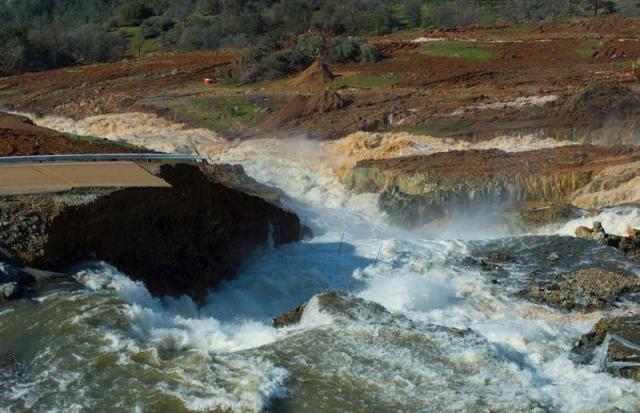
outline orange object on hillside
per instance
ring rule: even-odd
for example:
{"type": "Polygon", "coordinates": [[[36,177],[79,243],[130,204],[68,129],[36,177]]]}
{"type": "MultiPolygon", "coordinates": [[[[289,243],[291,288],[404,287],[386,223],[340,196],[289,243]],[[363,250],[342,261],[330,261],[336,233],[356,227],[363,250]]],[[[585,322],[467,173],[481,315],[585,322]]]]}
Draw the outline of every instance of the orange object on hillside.
{"type": "Polygon", "coordinates": [[[203,83],[207,85],[210,85],[215,83],[215,80],[213,79],[207,78],[203,80],[203,83]]]}

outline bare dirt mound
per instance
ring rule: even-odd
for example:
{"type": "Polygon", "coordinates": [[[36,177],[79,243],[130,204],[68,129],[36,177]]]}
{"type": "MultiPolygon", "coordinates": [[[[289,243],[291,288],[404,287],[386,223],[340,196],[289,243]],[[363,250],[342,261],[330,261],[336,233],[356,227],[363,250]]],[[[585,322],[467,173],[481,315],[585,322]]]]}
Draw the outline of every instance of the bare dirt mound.
{"type": "Polygon", "coordinates": [[[296,124],[300,120],[307,117],[318,114],[323,114],[342,109],[349,105],[351,101],[345,98],[335,91],[327,89],[309,96],[299,96],[293,99],[288,103],[278,112],[274,116],[269,123],[272,126],[282,126],[288,123],[296,124]]]}
{"type": "Polygon", "coordinates": [[[322,62],[316,61],[310,66],[291,80],[290,81],[291,86],[298,88],[315,89],[322,89],[336,77],[330,70],[327,64],[322,62]]]}

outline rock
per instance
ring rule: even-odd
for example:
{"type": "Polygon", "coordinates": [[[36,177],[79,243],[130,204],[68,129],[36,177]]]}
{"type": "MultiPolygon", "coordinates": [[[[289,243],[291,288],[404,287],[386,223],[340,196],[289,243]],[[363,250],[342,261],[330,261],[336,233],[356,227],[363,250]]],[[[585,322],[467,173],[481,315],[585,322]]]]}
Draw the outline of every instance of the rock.
{"type": "Polygon", "coordinates": [[[562,222],[565,222],[580,217],[579,210],[570,204],[566,203],[559,204],[554,204],[533,208],[522,207],[518,212],[518,219],[529,226],[537,226],[562,222]]]}
{"type": "Polygon", "coordinates": [[[558,254],[554,252],[553,252],[546,258],[550,261],[558,261],[560,258],[558,254]]]}
{"type": "Polygon", "coordinates": [[[586,364],[598,363],[600,369],[618,377],[622,377],[640,381],[640,349],[640,315],[625,317],[607,317],[598,321],[591,331],[583,336],[572,351],[576,361],[586,364]]]}
{"type": "Polygon", "coordinates": [[[606,168],[594,176],[592,181],[584,187],[576,191],[570,198],[570,202],[578,208],[587,209],[600,209],[617,205],[639,203],[640,201],[640,193],[637,189],[640,185],[640,162],[633,162],[628,164],[611,166],[606,168]]]}
{"type": "Polygon", "coordinates": [[[300,304],[293,309],[287,312],[280,315],[273,319],[273,327],[280,328],[296,324],[300,322],[306,306],[306,304],[300,304]]]}
{"type": "MultiPolygon", "coordinates": [[[[379,208],[388,214],[393,222],[410,229],[436,220],[459,215],[476,213],[486,215],[487,211],[497,214],[520,209],[521,205],[531,204],[552,205],[567,205],[575,192],[589,184],[599,172],[608,167],[640,161],[640,149],[633,147],[600,147],[584,145],[577,145],[520,152],[505,152],[495,149],[439,152],[429,155],[408,156],[389,159],[361,160],[341,176],[343,183],[350,189],[358,193],[371,192],[380,193],[379,208]]],[[[551,219],[571,214],[571,207],[566,207],[553,211],[546,211],[551,219]]]]}
{"type": "Polygon", "coordinates": [[[6,283],[0,284],[0,303],[13,299],[17,297],[19,293],[19,287],[17,282],[10,282],[6,283]]]}
{"type": "Polygon", "coordinates": [[[614,272],[599,268],[586,268],[571,273],[565,274],[560,281],[533,286],[522,294],[530,300],[569,310],[583,310],[588,311],[599,309],[609,308],[622,296],[629,293],[640,292],[640,277],[614,272]]]}
{"type": "Polygon", "coordinates": [[[575,236],[580,238],[592,240],[602,241],[606,238],[606,234],[599,222],[594,222],[594,227],[593,229],[583,226],[579,226],[575,231],[575,236]]]}
{"type": "Polygon", "coordinates": [[[600,222],[594,222],[594,228],[592,229],[582,226],[577,228],[575,232],[576,237],[592,240],[596,240],[605,245],[619,249],[627,254],[631,256],[640,258],[640,238],[638,238],[636,230],[630,230],[630,234],[634,236],[624,237],[608,234],[604,230],[600,222]]]}
{"type": "MultiPolygon", "coordinates": [[[[84,261],[103,260],[115,266],[132,278],[144,282],[149,291],[156,296],[188,294],[201,303],[208,291],[217,287],[221,281],[231,278],[249,256],[262,249],[300,240],[305,232],[296,215],[258,197],[216,182],[207,168],[189,164],[164,165],[158,168],[157,174],[170,184],[171,188],[132,188],[108,190],[85,189],[53,194],[0,197],[0,221],[5,216],[17,217],[9,228],[2,230],[1,245],[30,267],[63,272],[70,266],[84,261]]],[[[65,278],[48,272],[36,274],[32,272],[34,280],[65,278]]]]}

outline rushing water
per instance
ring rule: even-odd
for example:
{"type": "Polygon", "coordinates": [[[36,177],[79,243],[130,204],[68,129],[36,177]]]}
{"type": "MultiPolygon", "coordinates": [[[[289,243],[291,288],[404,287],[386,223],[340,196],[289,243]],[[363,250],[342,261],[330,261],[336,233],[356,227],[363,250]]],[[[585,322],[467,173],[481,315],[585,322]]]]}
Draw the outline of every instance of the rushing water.
{"type": "MultiPolygon", "coordinates": [[[[549,241],[547,237],[508,237],[499,222],[466,223],[444,237],[403,231],[386,224],[373,195],[352,195],[345,191],[315,145],[298,140],[264,140],[245,142],[219,154],[219,161],[239,163],[258,181],[281,188],[287,196],[286,206],[296,211],[317,234],[313,240],[282,246],[255,258],[237,278],[209,296],[206,305],[198,309],[189,298],[159,300],[150,296],[142,284],[135,282],[105,263],[92,263],[76,270],[80,285],[58,286],[34,301],[19,301],[0,307],[0,350],[10,350],[18,364],[0,368],[0,411],[118,412],[247,411],[302,412],[489,412],[573,412],[640,411],[640,384],[598,372],[597,366],[575,365],[568,355],[573,344],[602,314],[569,314],[526,302],[513,295],[529,270],[525,265],[511,265],[506,282],[496,284],[480,269],[469,265],[465,258],[497,248],[524,256],[549,241]],[[308,302],[301,324],[281,329],[271,327],[272,318],[304,302],[308,302]],[[323,304],[321,293],[331,290],[344,291],[323,304]]],[[[610,210],[599,218],[607,230],[624,231],[627,225],[640,227],[640,215],[636,209],[610,210]]],[[[577,256],[575,265],[620,258],[595,246],[577,256]]],[[[576,220],[559,230],[565,236],[584,220],[576,220]]]]}

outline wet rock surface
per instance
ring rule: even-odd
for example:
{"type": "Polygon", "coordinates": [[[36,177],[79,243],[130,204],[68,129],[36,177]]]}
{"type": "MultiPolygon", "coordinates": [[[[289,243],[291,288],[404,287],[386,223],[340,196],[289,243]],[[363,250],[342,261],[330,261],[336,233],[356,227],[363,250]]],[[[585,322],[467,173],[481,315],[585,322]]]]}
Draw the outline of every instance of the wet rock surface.
{"type": "MultiPolygon", "coordinates": [[[[472,245],[469,256],[460,262],[461,269],[474,268],[481,271],[491,283],[500,285],[499,289],[520,297],[534,300],[529,296],[536,287],[539,291],[538,296],[546,291],[545,285],[551,287],[550,291],[555,293],[559,291],[556,285],[565,281],[563,286],[567,293],[567,301],[572,298],[589,297],[588,291],[573,291],[577,288],[593,287],[595,296],[599,296],[598,287],[598,277],[611,273],[631,278],[622,278],[622,287],[632,287],[638,274],[637,262],[621,251],[599,243],[579,238],[555,236],[530,236],[487,241],[472,245]]],[[[631,292],[624,289],[618,296],[633,297],[625,292],[631,292]]],[[[606,305],[608,295],[603,292],[602,297],[606,305]]],[[[535,302],[544,302],[535,298],[535,302]]],[[[563,300],[556,300],[560,305],[563,300]]],[[[613,283],[611,288],[618,284],[613,283]]]]}
{"type": "Polygon", "coordinates": [[[606,317],[597,322],[590,332],[584,335],[573,349],[573,354],[576,361],[587,364],[595,364],[601,369],[615,376],[629,378],[640,382],[640,316],[635,315],[626,317],[606,317]]]}
{"type": "Polygon", "coordinates": [[[606,233],[600,222],[593,222],[593,228],[589,228],[584,226],[578,227],[575,231],[576,237],[600,242],[601,244],[616,248],[628,255],[635,258],[640,258],[640,233],[637,229],[629,228],[628,232],[628,236],[619,236],[606,233]]]}
{"type": "Polygon", "coordinates": [[[291,310],[287,312],[280,315],[273,319],[273,327],[280,328],[296,324],[300,322],[306,306],[306,304],[300,304],[291,310]]]}
{"type": "Polygon", "coordinates": [[[186,294],[201,302],[208,290],[216,287],[222,280],[231,278],[243,263],[255,252],[263,248],[299,240],[304,232],[296,215],[260,198],[211,180],[207,167],[186,164],[166,165],[159,167],[158,175],[171,184],[171,188],[129,188],[120,190],[78,191],[54,195],[3,197],[0,201],[0,221],[10,223],[0,228],[0,245],[28,266],[57,271],[65,271],[70,266],[84,261],[103,260],[113,265],[134,279],[143,281],[152,294],[178,296],[186,294]]]}
{"type": "Polygon", "coordinates": [[[591,310],[608,308],[614,305],[616,301],[626,294],[640,292],[640,277],[614,272],[599,268],[585,268],[564,275],[559,281],[532,286],[529,290],[523,293],[525,297],[533,301],[568,310],[591,310]]]}

